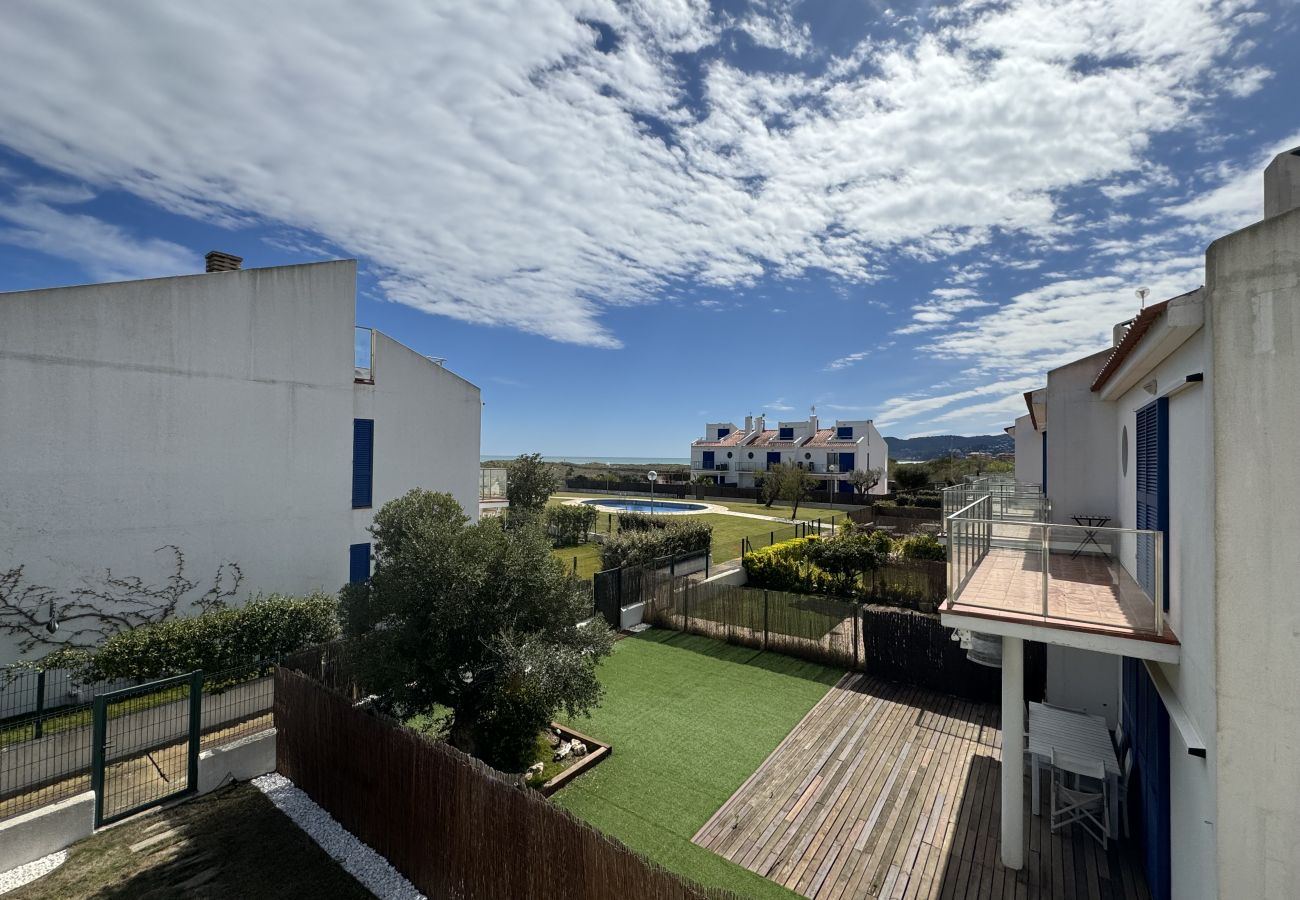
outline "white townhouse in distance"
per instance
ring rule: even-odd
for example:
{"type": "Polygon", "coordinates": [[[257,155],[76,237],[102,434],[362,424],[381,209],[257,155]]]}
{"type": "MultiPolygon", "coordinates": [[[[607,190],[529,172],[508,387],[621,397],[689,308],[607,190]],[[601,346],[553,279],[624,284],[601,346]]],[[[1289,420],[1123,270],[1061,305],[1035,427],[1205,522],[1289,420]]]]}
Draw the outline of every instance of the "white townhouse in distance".
{"type": "Polygon", "coordinates": [[[883,495],[888,489],[888,446],[871,420],[837,420],[833,428],[823,428],[814,414],[805,420],[779,423],[776,429],[767,429],[764,416],[746,416],[744,429],[739,429],[732,423],[706,423],[704,438],[694,441],[691,447],[691,480],[701,475],[713,478],[716,484],[753,488],[756,475],[779,463],[793,464],[805,469],[824,484],[819,489],[850,494],[855,490],[849,479],[853,472],[880,468],[883,476],[870,493],[883,495]]]}
{"type": "MultiPolygon", "coordinates": [[[[370,572],[368,524],[381,504],[415,487],[451,492],[471,518],[477,519],[481,391],[440,364],[377,332],[355,327],[356,263],[350,260],[244,270],[238,257],[211,252],[205,274],[0,294],[0,572],[22,565],[24,580],[63,593],[106,571],[160,585],[174,571],[173,558],[157,549],[171,544],[184,551],[186,576],[203,585],[223,563],[236,562],[245,576],[240,595],[335,589],[370,572]]],[[[14,661],[14,644],[0,637],[0,664],[14,661]]]]}
{"type": "Polygon", "coordinates": [[[1128,801],[1132,838],[1112,819],[1112,837],[1136,842],[1154,900],[1300,898],[1300,466],[1300,153],[1299,149],[1279,155],[1265,170],[1265,219],[1213,242],[1206,252],[1205,285],[1146,307],[1115,329],[1112,347],[1048,372],[1045,387],[1026,394],[1027,411],[1014,425],[1017,477],[1043,485],[1045,495],[1035,504],[1032,490],[969,497],[966,509],[949,519],[949,599],[941,612],[945,625],[1002,637],[1003,739],[1001,855],[1007,866],[1035,865],[1023,826],[1023,749],[1037,756],[1060,736],[1065,712],[1030,705],[1026,730],[1022,664],[1023,640],[1047,644],[1046,701],[1103,718],[1125,749],[1105,760],[1110,796],[1128,801]],[[1037,732],[1034,716],[1057,723],[1037,732]]]}

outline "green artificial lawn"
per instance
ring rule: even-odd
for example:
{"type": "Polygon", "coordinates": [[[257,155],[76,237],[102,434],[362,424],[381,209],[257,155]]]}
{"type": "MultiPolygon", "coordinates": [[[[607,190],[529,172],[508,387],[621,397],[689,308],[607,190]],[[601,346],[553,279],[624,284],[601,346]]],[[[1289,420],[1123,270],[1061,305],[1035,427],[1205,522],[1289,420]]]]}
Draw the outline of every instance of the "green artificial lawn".
{"type": "Polygon", "coordinates": [[[662,865],[708,886],[730,889],[744,897],[791,898],[797,895],[690,842],[693,835],[751,774],[843,673],[838,669],[668,631],[653,629],[618,642],[598,672],[606,697],[592,716],[565,723],[613,746],[612,755],[558,792],[554,801],[662,865]]]}

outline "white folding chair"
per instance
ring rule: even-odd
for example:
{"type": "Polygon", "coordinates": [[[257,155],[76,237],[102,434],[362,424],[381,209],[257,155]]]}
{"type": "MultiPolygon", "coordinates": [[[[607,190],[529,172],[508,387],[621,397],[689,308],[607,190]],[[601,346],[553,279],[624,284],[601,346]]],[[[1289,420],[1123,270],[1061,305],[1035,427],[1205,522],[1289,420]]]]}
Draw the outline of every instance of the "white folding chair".
{"type": "Polygon", "coordinates": [[[1108,815],[1108,797],[1104,766],[1100,761],[1082,759],[1053,750],[1051,760],[1052,770],[1050,826],[1053,833],[1068,824],[1076,823],[1098,841],[1104,849],[1112,836],[1108,815]],[[1067,786],[1067,780],[1073,781],[1073,786],[1067,786]]]}
{"type": "Polygon", "coordinates": [[[1123,761],[1121,778],[1118,787],[1118,802],[1123,829],[1123,835],[1126,839],[1130,837],[1129,824],[1129,797],[1131,773],[1133,768],[1133,752],[1131,748],[1126,748],[1123,752],[1123,761]]]}

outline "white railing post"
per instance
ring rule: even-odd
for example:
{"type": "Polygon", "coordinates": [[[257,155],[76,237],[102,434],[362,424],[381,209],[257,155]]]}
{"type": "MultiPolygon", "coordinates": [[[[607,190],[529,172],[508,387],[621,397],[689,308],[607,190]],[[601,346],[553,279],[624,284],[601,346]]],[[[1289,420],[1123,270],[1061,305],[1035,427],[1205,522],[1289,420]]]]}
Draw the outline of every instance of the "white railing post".
{"type": "Polygon", "coordinates": [[[1041,592],[1042,614],[1045,619],[1049,614],[1049,565],[1050,543],[1050,525],[1044,524],[1042,528],[1041,560],[1042,572],[1042,585],[1041,592]]]}
{"type": "Polygon", "coordinates": [[[1163,532],[1155,532],[1153,536],[1155,544],[1154,551],[1154,606],[1155,630],[1157,635],[1163,635],[1163,596],[1164,588],[1163,565],[1163,532]]]}

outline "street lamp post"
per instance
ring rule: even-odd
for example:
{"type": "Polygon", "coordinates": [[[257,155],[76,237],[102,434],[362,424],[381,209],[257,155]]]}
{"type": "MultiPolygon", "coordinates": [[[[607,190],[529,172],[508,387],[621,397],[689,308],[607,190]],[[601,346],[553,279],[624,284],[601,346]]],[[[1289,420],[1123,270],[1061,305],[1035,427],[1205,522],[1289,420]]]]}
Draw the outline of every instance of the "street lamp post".
{"type": "Polygon", "coordinates": [[[651,515],[653,515],[654,487],[658,477],[657,472],[652,470],[647,473],[647,478],[650,483],[650,503],[651,515]]]}

